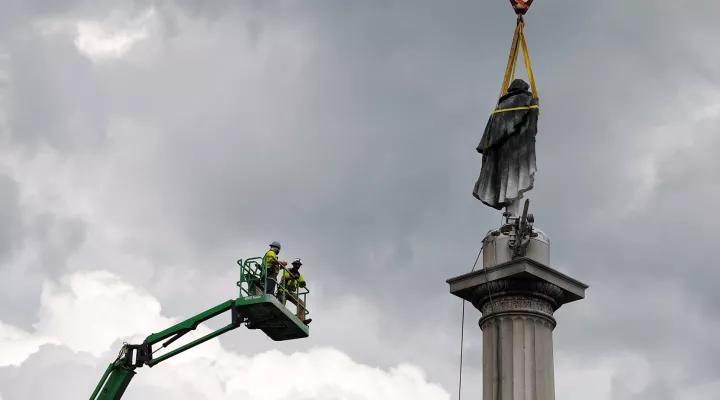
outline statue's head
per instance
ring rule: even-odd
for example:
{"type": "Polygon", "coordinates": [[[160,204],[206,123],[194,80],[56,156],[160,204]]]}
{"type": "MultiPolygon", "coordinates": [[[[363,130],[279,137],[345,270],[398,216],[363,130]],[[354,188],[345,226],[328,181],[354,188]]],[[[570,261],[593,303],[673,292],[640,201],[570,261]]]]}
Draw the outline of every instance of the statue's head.
{"type": "Polygon", "coordinates": [[[517,91],[527,91],[530,87],[528,83],[521,79],[514,79],[508,88],[508,92],[517,91]]]}

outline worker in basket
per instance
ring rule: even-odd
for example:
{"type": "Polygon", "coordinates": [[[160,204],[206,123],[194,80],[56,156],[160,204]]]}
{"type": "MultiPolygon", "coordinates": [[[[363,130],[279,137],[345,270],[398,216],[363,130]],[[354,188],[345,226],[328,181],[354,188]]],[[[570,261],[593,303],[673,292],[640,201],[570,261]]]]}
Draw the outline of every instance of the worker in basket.
{"type": "Polygon", "coordinates": [[[263,283],[267,280],[267,288],[266,293],[270,295],[275,295],[278,277],[281,267],[287,265],[287,261],[280,261],[278,258],[281,248],[281,243],[274,241],[269,245],[270,249],[265,254],[263,258],[263,264],[265,267],[266,277],[262,274],[259,276],[260,280],[253,283],[253,292],[257,295],[262,294],[263,290],[263,283]]]}
{"type": "Polygon", "coordinates": [[[306,325],[310,323],[313,319],[305,319],[306,314],[305,303],[297,294],[297,287],[304,288],[306,287],[306,283],[302,274],[298,271],[302,265],[301,259],[297,258],[292,262],[292,267],[288,270],[284,269],[281,281],[281,286],[278,291],[278,297],[284,306],[288,300],[297,306],[297,317],[306,325]]]}

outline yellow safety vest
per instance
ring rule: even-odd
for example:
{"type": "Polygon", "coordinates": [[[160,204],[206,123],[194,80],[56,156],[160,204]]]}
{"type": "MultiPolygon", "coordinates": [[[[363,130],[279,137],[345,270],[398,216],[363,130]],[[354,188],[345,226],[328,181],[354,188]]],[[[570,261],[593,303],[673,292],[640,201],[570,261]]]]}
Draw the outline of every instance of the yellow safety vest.
{"type": "Polygon", "coordinates": [[[305,282],[304,277],[298,272],[297,276],[293,276],[288,270],[284,270],[281,282],[284,284],[288,291],[295,292],[299,283],[301,282],[305,282]]]}
{"type": "Polygon", "coordinates": [[[277,254],[272,250],[268,250],[263,258],[263,262],[268,272],[268,276],[273,276],[271,277],[276,278],[279,272],[280,268],[277,254]]]}

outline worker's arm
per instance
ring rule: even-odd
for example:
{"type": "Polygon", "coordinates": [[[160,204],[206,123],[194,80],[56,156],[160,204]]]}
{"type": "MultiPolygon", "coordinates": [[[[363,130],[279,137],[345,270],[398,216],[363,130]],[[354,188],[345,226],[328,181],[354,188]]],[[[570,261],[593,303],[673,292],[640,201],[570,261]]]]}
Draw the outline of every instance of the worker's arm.
{"type": "Polygon", "coordinates": [[[284,261],[279,261],[278,258],[277,254],[271,251],[267,255],[266,260],[266,264],[274,266],[281,265],[286,266],[288,262],[284,261]]]}
{"type": "Polygon", "coordinates": [[[291,278],[291,274],[287,269],[283,268],[283,272],[281,278],[281,284],[284,285],[291,278]]]}

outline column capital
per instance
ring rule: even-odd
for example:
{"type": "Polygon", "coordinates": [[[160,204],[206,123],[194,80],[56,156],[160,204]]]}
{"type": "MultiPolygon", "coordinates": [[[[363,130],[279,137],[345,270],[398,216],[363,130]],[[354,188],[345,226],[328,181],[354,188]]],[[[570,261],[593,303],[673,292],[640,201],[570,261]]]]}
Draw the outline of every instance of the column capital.
{"type": "Polygon", "coordinates": [[[551,307],[550,314],[559,308],[564,302],[565,297],[564,292],[560,287],[551,283],[544,281],[504,279],[485,283],[478,286],[474,289],[470,300],[474,306],[484,314],[486,314],[483,307],[489,300],[497,300],[503,297],[512,296],[515,298],[535,298],[546,301],[551,307]]]}
{"type": "MultiPolygon", "coordinates": [[[[538,297],[547,296],[548,300],[552,302],[555,309],[567,303],[583,299],[588,286],[569,277],[549,267],[527,258],[519,258],[500,265],[464,274],[447,280],[452,294],[472,303],[481,303],[488,291],[493,294],[507,292],[521,292],[525,295],[534,294],[538,297]]],[[[478,304],[478,308],[482,305],[478,304]]]]}

